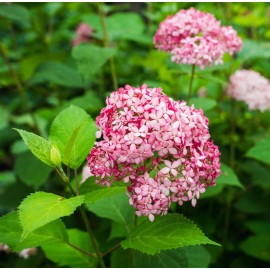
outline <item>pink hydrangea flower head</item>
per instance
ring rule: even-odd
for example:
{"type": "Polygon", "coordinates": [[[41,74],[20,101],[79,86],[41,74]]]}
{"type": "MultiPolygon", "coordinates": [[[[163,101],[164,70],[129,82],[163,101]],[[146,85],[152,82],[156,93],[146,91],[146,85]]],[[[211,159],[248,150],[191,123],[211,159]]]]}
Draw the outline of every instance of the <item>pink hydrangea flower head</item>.
{"type": "Polygon", "coordinates": [[[225,52],[232,54],[242,48],[242,40],[238,37],[236,31],[231,26],[227,27],[222,27],[219,21],[211,14],[199,11],[194,8],[191,8],[187,10],[180,10],[176,15],[167,17],[164,21],[160,23],[159,27],[154,37],[154,43],[155,47],[166,52],[170,52],[172,56],[171,60],[179,64],[194,64],[204,68],[204,66],[210,66],[213,64],[217,64],[222,63],[222,58],[225,52]]]}
{"type": "Polygon", "coordinates": [[[145,85],[134,87],[127,85],[112,93],[106,101],[107,105],[96,119],[96,123],[99,129],[97,133],[102,140],[96,143],[88,157],[88,165],[98,184],[110,186],[113,181],[123,181],[129,184],[128,190],[130,198],[130,204],[134,206],[138,216],[143,215],[148,216],[152,222],[155,215],[166,214],[172,202],[177,202],[181,205],[186,201],[190,201],[194,207],[200,194],[204,192],[208,186],[215,185],[215,179],[220,173],[219,150],[210,139],[208,128],[208,120],[204,115],[202,110],[196,110],[193,106],[189,107],[184,101],[174,101],[162,92],[162,88],[149,88],[145,85]]]}
{"type": "Polygon", "coordinates": [[[248,105],[250,110],[255,110],[257,109],[261,111],[270,110],[270,84],[269,80],[264,77],[256,71],[248,70],[238,70],[230,77],[229,84],[226,90],[227,94],[233,98],[238,100],[243,101],[248,105]]]}
{"type": "Polygon", "coordinates": [[[87,42],[91,39],[90,38],[94,31],[93,28],[86,23],[82,23],[78,25],[76,29],[76,36],[74,40],[72,41],[72,45],[75,46],[83,42],[87,42]]]}

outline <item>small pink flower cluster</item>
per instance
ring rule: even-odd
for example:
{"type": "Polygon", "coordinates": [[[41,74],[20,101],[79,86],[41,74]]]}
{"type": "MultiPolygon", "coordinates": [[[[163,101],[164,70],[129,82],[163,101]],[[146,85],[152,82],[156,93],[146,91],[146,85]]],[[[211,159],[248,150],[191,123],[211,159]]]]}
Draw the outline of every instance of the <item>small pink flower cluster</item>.
{"type": "Polygon", "coordinates": [[[181,10],[174,16],[167,17],[160,25],[154,37],[154,43],[157,49],[163,50],[172,54],[171,60],[179,64],[194,64],[202,67],[222,63],[222,56],[227,52],[232,55],[235,51],[239,51],[242,46],[242,40],[237,35],[236,31],[230,26],[226,27],[222,27],[215,17],[211,14],[199,11],[194,8],[191,8],[187,10],[181,10]]]}
{"type": "Polygon", "coordinates": [[[270,110],[270,83],[268,79],[267,79],[257,72],[250,70],[238,70],[230,77],[230,81],[229,85],[226,90],[228,95],[238,100],[246,102],[251,110],[259,109],[261,111],[270,110]]]}
{"type": "Polygon", "coordinates": [[[180,206],[186,201],[190,201],[193,206],[209,185],[215,185],[215,179],[220,173],[220,153],[217,146],[211,141],[208,129],[208,119],[204,116],[203,111],[194,109],[193,104],[190,108],[184,101],[174,101],[162,92],[162,88],[149,88],[145,85],[134,87],[127,85],[110,95],[106,101],[107,105],[101,112],[96,121],[98,128],[97,137],[103,136],[103,140],[97,142],[88,157],[88,165],[98,184],[110,186],[113,181],[122,181],[130,183],[128,190],[130,198],[130,204],[136,208],[136,214],[147,216],[152,222],[155,215],[166,214],[172,202],[178,202],[180,206]]]}
{"type": "Polygon", "coordinates": [[[80,23],[76,29],[76,36],[74,40],[72,41],[72,45],[74,46],[78,45],[83,42],[87,42],[89,41],[91,36],[93,33],[93,28],[86,23],[80,23]]]}

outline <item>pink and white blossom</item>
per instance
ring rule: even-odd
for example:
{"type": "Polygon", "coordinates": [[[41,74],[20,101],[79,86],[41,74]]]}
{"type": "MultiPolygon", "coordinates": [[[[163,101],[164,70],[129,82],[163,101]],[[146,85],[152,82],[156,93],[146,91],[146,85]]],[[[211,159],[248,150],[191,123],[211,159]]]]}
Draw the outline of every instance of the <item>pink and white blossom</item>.
{"type": "Polygon", "coordinates": [[[103,140],[96,142],[88,157],[88,165],[97,182],[102,185],[110,186],[113,181],[122,181],[129,184],[128,189],[130,198],[129,203],[135,207],[137,216],[145,215],[153,222],[155,215],[167,215],[171,202],[177,202],[181,205],[188,200],[194,207],[202,192],[203,193],[209,185],[215,185],[215,179],[220,173],[220,153],[217,146],[211,141],[208,126],[208,120],[204,115],[202,110],[197,110],[192,106],[187,106],[184,101],[174,101],[162,92],[162,88],[149,88],[145,85],[134,87],[127,85],[112,93],[106,101],[107,105],[96,119],[96,123],[99,130],[98,135],[103,140]]]}
{"type": "Polygon", "coordinates": [[[248,70],[238,70],[230,77],[229,84],[226,90],[227,94],[233,98],[238,100],[243,101],[248,105],[250,110],[255,110],[257,109],[261,111],[270,110],[270,84],[269,80],[264,77],[256,71],[248,70]]]}
{"type": "Polygon", "coordinates": [[[164,21],[160,23],[159,27],[154,37],[154,43],[156,48],[172,54],[171,60],[179,64],[192,64],[202,67],[209,66],[222,63],[222,59],[225,52],[231,54],[241,49],[242,43],[235,30],[230,26],[221,26],[220,22],[211,14],[197,10],[194,7],[186,10],[181,10],[173,16],[168,16],[164,21]]]}

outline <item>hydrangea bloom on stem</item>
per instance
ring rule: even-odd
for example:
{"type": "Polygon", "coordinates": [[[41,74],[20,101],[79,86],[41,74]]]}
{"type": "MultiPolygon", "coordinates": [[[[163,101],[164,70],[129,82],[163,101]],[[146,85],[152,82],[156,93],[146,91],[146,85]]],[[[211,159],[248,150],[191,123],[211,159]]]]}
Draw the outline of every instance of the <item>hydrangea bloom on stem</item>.
{"type": "Polygon", "coordinates": [[[221,26],[219,21],[211,14],[199,11],[194,8],[191,8],[187,10],[180,10],[176,15],[167,17],[160,25],[154,37],[154,43],[157,48],[166,52],[170,52],[172,55],[172,61],[181,64],[194,64],[202,67],[222,63],[222,58],[225,52],[232,54],[242,48],[242,41],[237,35],[236,31],[230,26],[227,27],[221,26]]]}
{"type": "Polygon", "coordinates": [[[76,29],[76,36],[74,40],[72,41],[72,45],[75,46],[83,42],[87,42],[89,41],[91,36],[93,33],[93,28],[86,23],[80,23],[76,29]]]}
{"type": "Polygon", "coordinates": [[[261,111],[270,110],[270,84],[269,80],[264,77],[257,72],[250,70],[238,70],[230,77],[230,81],[229,85],[226,90],[228,95],[238,100],[243,101],[249,105],[249,109],[253,110],[258,109],[261,111]]]}
{"type": "Polygon", "coordinates": [[[112,93],[106,101],[107,105],[101,112],[96,121],[99,131],[97,135],[104,138],[97,143],[88,156],[88,164],[92,173],[95,177],[98,184],[110,186],[113,181],[120,181],[129,182],[128,190],[130,198],[130,204],[136,208],[136,214],[148,216],[152,222],[155,215],[166,214],[172,202],[177,202],[181,205],[186,201],[190,201],[194,207],[198,199],[208,186],[215,185],[215,179],[220,173],[220,153],[218,149],[210,139],[208,128],[208,120],[204,115],[202,110],[196,110],[193,106],[189,107],[184,101],[174,101],[162,92],[162,88],[149,88],[145,85],[135,88],[128,85],[112,93]]]}

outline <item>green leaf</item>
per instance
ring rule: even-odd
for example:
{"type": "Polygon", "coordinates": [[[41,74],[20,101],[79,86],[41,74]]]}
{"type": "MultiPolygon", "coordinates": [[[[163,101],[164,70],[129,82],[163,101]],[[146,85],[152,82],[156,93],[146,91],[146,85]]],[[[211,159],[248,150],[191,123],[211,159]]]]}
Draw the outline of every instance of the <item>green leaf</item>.
{"type": "Polygon", "coordinates": [[[93,112],[97,114],[98,114],[103,107],[103,104],[100,98],[98,98],[97,94],[92,91],[88,90],[86,94],[82,96],[78,97],[76,97],[66,102],[63,106],[65,106],[65,107],[61,109],[64,109],[72,104],[79,107],[92,113],[93,112]]]}
{"type": "Polygon", "coordinates": [[[17,212],[12,212],[0,217],[0,243],[5,243],[13,249],[20,241],[22,230],[22,228],[19,222],[17,212]]]}
{"type": "Polygon", "coordinates": [[[195,108],[198,109],[202,109],[203,111],[207,111],[213,109],[215,106],[216,108],[217,102],[215,100],[207,98],[191,98],[190,100],[190,104],[194,104],[195,108]]]}
{"type": "Polygon", "coordinates": [[[270,171],[265,165],[258,162],[254,160],[250,160],[246,162],[243,162],[241,165],[241,169],[245,171],[247,173],[252,177],[252,182],[257,185],[262,187],[262,188],[266,189],[270,187],[270,176],[269,178],[270,171]]]}
{"type": "Polygon", "coordinates": [[[15,130],[20,134],[24,141],[27,146],[36,157],[46,164],[50,166],[54,167],[54,164],[51,162],[50,157],[50,152],[52,144],[48,141],[41,137],[33,133],[18,129],[13,129],[15,130]]]}
{"type": "Polygon", "coordinates": [[[270,225],[270,221],[264,220],[250,220],[245,223],[245,226],[254,233],[258,234],[262,234],[270,232],[269,231],[270,225]]]}
{"type": "Polygon", "coordinates": [[[49,167],[36,158],[28,151],[17,156],[16,160],[15,161],[14,171],[21,181],[27,185],[35,187],[36,189],[42,185],[48,178],[52,170],[52,167],[49,167]]]}
{"type": "Polygon", "coordinates": [[[116,50],[117,49],[111,48],[107,48],[99,47],[95,45],[91,44],[81,44],[79,45],[74,47],[72,51],[72,56],[77,62],[79,72],[87,79],[92,78],[107,61],[107,60],[115,54],[116,50]]]}
{"type": "Polygon", "coordinates": [[[239,58],[243,61],[251,60],[261,58],[266,58],[266,59],[270,58],[270,42],[266,43],[267,42],[258,42],[250,40],[245,40],[243,44],[243,48],[242,49],[238,54],[239,58]]]}
{"type": "Polygon", "coordinates": [[[117,238],[124,238],[126,237],[128,233],[124,226],[120,226],[118,222],[112,222],[110,234],[109,239],[110,240],[117,238]]]}
{"type": "Polygon", "coordinates": [[[23,57],[19,63],[19,71],[23,80],[25,81],[30,79],[33,76],[36,69],[39,65],[47,59],[47,57],[46,53],[40,53],[36,54],[31,54],[31,55],[27,57],[23,57]]]}
{"type": "Polygon", "coordinates": [[[250,256],[263,260],[270,262],[270,234],[268,233],[266,234],[261,234],[247,238],[245,241],[240,244],[240,249],[244,252],[250,256]]]}
{"type": "Polygon", "coordinates": [[[135,251],[134,250],[133,263],[135,268],[186,268],[188,264],[187,258],[185,253],[183,249],[179,248],[177,249],[161,251],[159,254],[152,255],[148,255],[141,252],[135,251]]]}
{"type": "Polygon", "coordinates": [[[11,171],[4,171],[0,172],[0,188],[7,185],[14,183],[16,181],[14,173],[11,171]]]}
{"type": "Polygon", "coordinates": [[[121,39],[127,39],[131,38],[131,40],[133,36],[137,36],[143,33],[144,29],[144,24],[142,19],[138,14],[130,12],[124,12],[122,13],[118,12],[107,18],[106,22],[110,39],[112,40],[121,39]]]}
{"type": "Polygon", "coordinates": [[[28,148],[24,142],[23,140],[18,140],[14,142],[11,147],[11,153],[16,156],[17,155],[22,153],[28,150],[28,148]]]}
{"type": "Polygon", "coordinates": [[[47,62],[41,65],[37,70],[34,76],[32,77],[31,82],[33,84],[48,82],[54,83],[58,85],[66,87],[79,88],[83,88],[85,85],[79,73],[74,69],[64,64],[55,62],[47,62]]]}
{"type": "Polygon", "coordinates": [[[209,266],[211,257],[210,254],[205,247],[201,246],[188,246],[183,248],[185,252],[186,256],[188,260],[188,267],[191,268],[206,268],[209,266]]]}
{"type": "Polygon", "coordinates": [[[1,105],[0,106],[0,130],[6,128],[8,125],[9,112],[7,108],[1,105]]]}
{"type": "Polygon", "coordinates": [[[270,164],[270,138],[267,138],[263,140],[258,142],[250,149],[248,151],[246,154],[247,157],[250,157],[260,161],[267,164],[270,164]]]}
{"type": "Polygon", "coordinates": [[[4,216],[0,217],[0,242],[5,243],[11,247],[15,251],[20,251],[26,248],[37,247],[44,244],[50,244],[55,242],[61,240],[67,241],[67,235],[65,227],[61,220],[57,220],[50,223],[40,228],[33,232],[27,237],[22,241],[20,241],[23,230],[19,220],[18,213],[16,212],[12,212],[4,216]]]}
{"type": "Polygon", "coordinates": [[[123,249],[129,248],[136,249],[144,253],[149,254],[155,254],[161,252],[159,251],[194,245],[209,244],[218,245],[218,244],[208,239],[198,227],[191,221],[181,215],[177,214],[167,214],[169,215],[156,217],[155,221],[151,223],[148,220],[143,222],[133,230],[126,240],[121,242],[123,249]]]}
{"type": "Polygon", "coordinates": [[[244,213],[256,214],[261,213],[268,212],[268,209],[263,198],[260,193],[256,192],[252,189],[246,192],[236,201],[235,206],[237,209],[244,213]]]}
{"type": "MultiPolygon", "coordinates": [[[[115,194],[111,196],[110,197],[108,193],[102,193],[100,193],[100,191],[105,191],[105,189],[103,190],[98,190],[94,192],[98,192],[103,195],[106,194],[109,196],[105,197],[101,200],[97,200],[96,201],[97,197],[94,198],[95,202],[87,203],[86,204],[87,209],[96,214],[97,216],[111,219],[112,220],[119,223],[124,224],[126,230],[129,234],[134,224],[134,208],[129,204],[128,200],[128,196],[122,191],[121,193],[115,194]]],[[[88,200],[90,200],[89,195],[88,196],[88,200]]]]}
{"type": "MultiPolygon", "coordinates": [[[[47,258],[56,263],[60,266],[67,266],[71,267],[78,268],[96,267],[97,263],[97,259],[84,254],[64,242],[60,242],[56,244],[42,246],[42,248],[45,253],[47,258]]],[[[94,253],[94,250],[87,234],[88,233],[75,229],[68,230],[69,242],[74,245],[84,250],[89,252],[94,253]]]]}
{"type": "Polygon", "coordinates": [[[237,176],[232,169],[223,163],[221,164],[221,168],[222,174],[216,179],[216,183],[218,183],[218,185],[232,185],[237,186],[241,188],[244,188],[242,184],[240,182],[237,176]]]}
{"type": "Polygon", "coordinates": [[[55,144],[56,144],[60,151],[64,165],[69,165],[72,169],[77,169],[85,160],[90,150],[93,146],[96,139],[95,133],[97,129],[95,124],[91,117],[83,110],[81,108],[71,105],[66,109],[59,114],[55,119],[52,124],[50,132],[50,141],[55,144]]]}
{"type": "Polygon", "coordinates": [[[120,247],[113,251],[110,257],[110,267],[113,268],[132,268],[134,267],[132,262],[133,258],[133,254],[132,250],[129,249],[125,250],[120,247]]]}
{"type": "Polygon", "coordinates": [[[205,193],[201,194],[200,197],[202,199],[209,198],[215,196],[220,193],[221,193],[224,187],[224,185],[219,185],[218,182],[216,186],[211,186],[207,188],[205,193]]]}
{"type": "Polygon", "coordinates": [[[30,17],[29,11],[24,7],[20,5],[14,4],[10,5],[6,5],[2,4],[1,6],[0,4],[0,16],[16,21],[24,24],[29,23],[30,17]]]}
{"type": "Polygon", "coordinates": [[[210,260],[210,255],[206,248],[202,246],[188,246],[186,247],[170,250],[161,251],[159,254],[149,255],[136,251],[133,252],[134,255],[133,258],[134,267],[141,268],[188,268],[186,267],[193,268],[205,268],[209,266],[210,260]]]}
{"type": "Polygon", "coordinates": [[[24,239],[15,247],[14,251],[19,251],[26,248],[42,246],[50,244],[58,244],[59,241],[64,241],[64,242],[68,241],[68,236],[67,231],[63,222],[59,219],[54,221],[53,221],[39,228],[31,233],[24,239]]]}
{"type": "Polygon", "coordinates": [[[37,192],[30,195],[26,198],[22,202],[19,207],[19,217],[21,221],[23,228],[23,237],[25,237],[30,233],[36,229],[52,221],[64,216],[69,216],[74,212],[76,208],[82,204],[85,196],[78,196],[68,199],[59,196],[51,193],[41,192],[37,192]]]}
{"type": "Polygon", "coordinates": [[[126,187],[109,187],[101,189],[92,191],[85,194],[85,201],[84,199],[85,204],[92,204],[97,202],[101,200],[103,200],[115,195],[122,194],[126,192],[126,187]]]}

